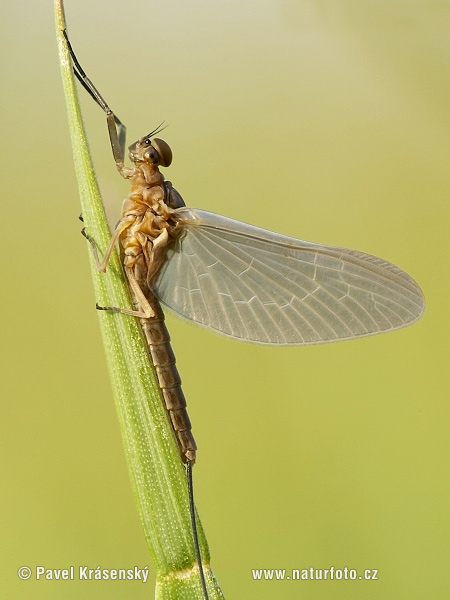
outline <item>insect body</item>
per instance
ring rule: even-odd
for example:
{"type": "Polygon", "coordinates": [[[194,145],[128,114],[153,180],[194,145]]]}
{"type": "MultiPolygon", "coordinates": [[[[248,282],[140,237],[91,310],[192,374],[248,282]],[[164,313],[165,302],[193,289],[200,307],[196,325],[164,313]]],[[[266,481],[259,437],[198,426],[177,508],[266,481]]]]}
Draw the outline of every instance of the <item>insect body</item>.
{"type": "Polygon", "coordinates": [[[181,388],[181,380],[175,365],[175,357],[170,344],[170,337],[164,322],[164,314],[151,289],[152,281],[163,261],[167,245],[179,232],[179,225],[173,221],[174,209],[185,204],[181,197],[164,178],[159,169],[159,164],[169,166],[171,159],[170,147],[162,140],[153,139],[153,146],[150,137],[146,136],[130,147],[130,157],[136,166],[130,168],[120,167],[121,174],[131,182],[131,191],[122,208],[122,217],[115,230],[120,231],[121,252],[126,273],[131,286],[140,302],[133,314],[143,317],[141,323],[169,415],[176,435],[182,458],[186,461],[194,462],[196,455],[196,445],[191,432],[191,426],[186,410],[186,401],[181,388]]]}
{"type": "Polygon", "coordinates": [[[141,326],[147,342],[152,361],[177,440],[182,458],[186,462],[196,462],[196,445],[191,432],[191,425],[186,409],[186,401],[181,388],[181,379],[175,365],[175,357],[170,344],[170,337],[164,322],[164,314],[152,290],[153,280],[164,261],[167,245],[179,235],[182,229],[175,217],[176,209],[185,206],[181,196],[164,177],[159,170],[159,165],[169,166],[172,158],[170,147],[164,141],[157,138],[151,140],[151,133],[129,146],[129,155],[135,167],[125,167],[121,161],[117,166],[122,176],[131,181],[131,190],[122,207],[122,216],[118,223],[102,262],[100,263],[94,242],[85,231],[85,235],[91,243],[99,271],[104,271],[117,239],[120,240],[122,263],[135,299],[134,311],[115,307],[97,307],[102,310],[117,311],[141,318],[141,326]]]}

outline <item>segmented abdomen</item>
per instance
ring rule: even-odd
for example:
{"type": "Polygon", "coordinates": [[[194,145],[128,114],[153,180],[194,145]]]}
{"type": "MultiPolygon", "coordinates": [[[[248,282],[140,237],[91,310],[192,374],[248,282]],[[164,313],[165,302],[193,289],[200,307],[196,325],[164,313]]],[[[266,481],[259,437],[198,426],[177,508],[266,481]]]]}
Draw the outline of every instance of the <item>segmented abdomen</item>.
{"type": "Polygon", "coordinates": [[[186,400],[181,387],[181,380],[176,365],[176,360],[170,342],[170,337],[165,322],[164,314],[159,302],[151,292],[146,291],[146,296],[155,313],[155,317],[147,319],[141,319],[141,324],[149,349],[158,380],[177,440],[182,458],[186,462],[195,462],[197,446],[191,431],[191,425],[186,408],[186,400]]]}

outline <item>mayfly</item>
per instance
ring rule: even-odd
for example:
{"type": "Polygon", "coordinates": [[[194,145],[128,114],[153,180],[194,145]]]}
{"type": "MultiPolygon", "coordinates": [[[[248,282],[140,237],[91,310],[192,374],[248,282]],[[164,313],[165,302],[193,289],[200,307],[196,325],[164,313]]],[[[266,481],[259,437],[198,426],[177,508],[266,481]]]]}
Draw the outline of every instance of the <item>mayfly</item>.
{"type": "Polygon", "coordinates": [[[134,301],[134,310],[115,307],[96,307],[102,310],[116,311],[139,318],[141,323],[182,458],[187,466],[191,516],[194,540],[204,595],[208,598],[197,537],[192,488],[192,467],[196,459],[196,449],[179,376],[160,304],[198,324],[236,339],[262,344],[283,345],[306,345],[361,337],[400,328],[418,320],[424,309],[424,297],[417,283],[406,273],[391,263],[362,252],[298,240],[199,209],[188,208],[180,195],[160,171],[160,167],[170,167],[173,155],[168,143],[154,136],[162,130],[156,129],[129,146],[129,157],[134,166],[125,167],[125,126],[113,112],[80,65],[64,31],[78,80],[106,114],[111,147],[119,173],[131,182],[131,190],[122,207],[122,214],[103,258],[98,256],[94,241],[84,232],[93,249],[98,271],[104,273],[116,243],[120,243],[122,262],[134,301]]]}

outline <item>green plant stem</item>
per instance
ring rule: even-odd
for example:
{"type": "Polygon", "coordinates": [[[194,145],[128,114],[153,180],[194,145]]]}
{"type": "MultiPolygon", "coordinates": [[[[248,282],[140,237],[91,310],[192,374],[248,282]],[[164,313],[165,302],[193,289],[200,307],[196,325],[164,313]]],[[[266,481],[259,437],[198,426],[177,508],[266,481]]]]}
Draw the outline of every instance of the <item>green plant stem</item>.
{"type": "MultiPolygon", "coordinates": [[[[163,400],[138,322],[135,318],[120,314],[101,311],[99,318],[133,490],[147,543],[157,571],[156,599],[202,599],[203,595],[193,543],[185,474],[171,425],[163,405],[163,400]]],[[[62,31],[66,28],[62,0],[55,0],[56,29],[63,82],[68,111],[70,132],[85,226],[102,253],[105,249],[111,236],[93,168],[82,121],[69,53],[62,31]]],[[[96,298],[101,305],[131,307],[129,292],[118,257],[114,252],[105,274],[98,274],[88,243],[88,248],[96,298]]],[[[209,566],[209,551],[202,528],[199,524],[200,547],[211,600],[223,596],[209,566]]]]}

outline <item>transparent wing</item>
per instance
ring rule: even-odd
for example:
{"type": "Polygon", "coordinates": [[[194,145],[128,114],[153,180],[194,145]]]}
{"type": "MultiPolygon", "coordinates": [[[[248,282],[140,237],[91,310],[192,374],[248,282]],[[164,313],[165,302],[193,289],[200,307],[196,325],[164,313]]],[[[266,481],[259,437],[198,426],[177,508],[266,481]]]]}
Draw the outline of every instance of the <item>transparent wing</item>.
{"type": "Polygon", "coordinates": [[[177,210],[177,219],[183,226],[183,233],[168,250],[167,257],[154,283],[154,291],[162,303],[180,315],[231,337],[259,343],[284,345],[317,343],[369,335],[402,327],[418,319],[424,311],[424,300],[421,290],[412,278],[394,265],[373,256],[352,250],[306,242],[281,235],[205,211],[183,207],[177,210]]]}

